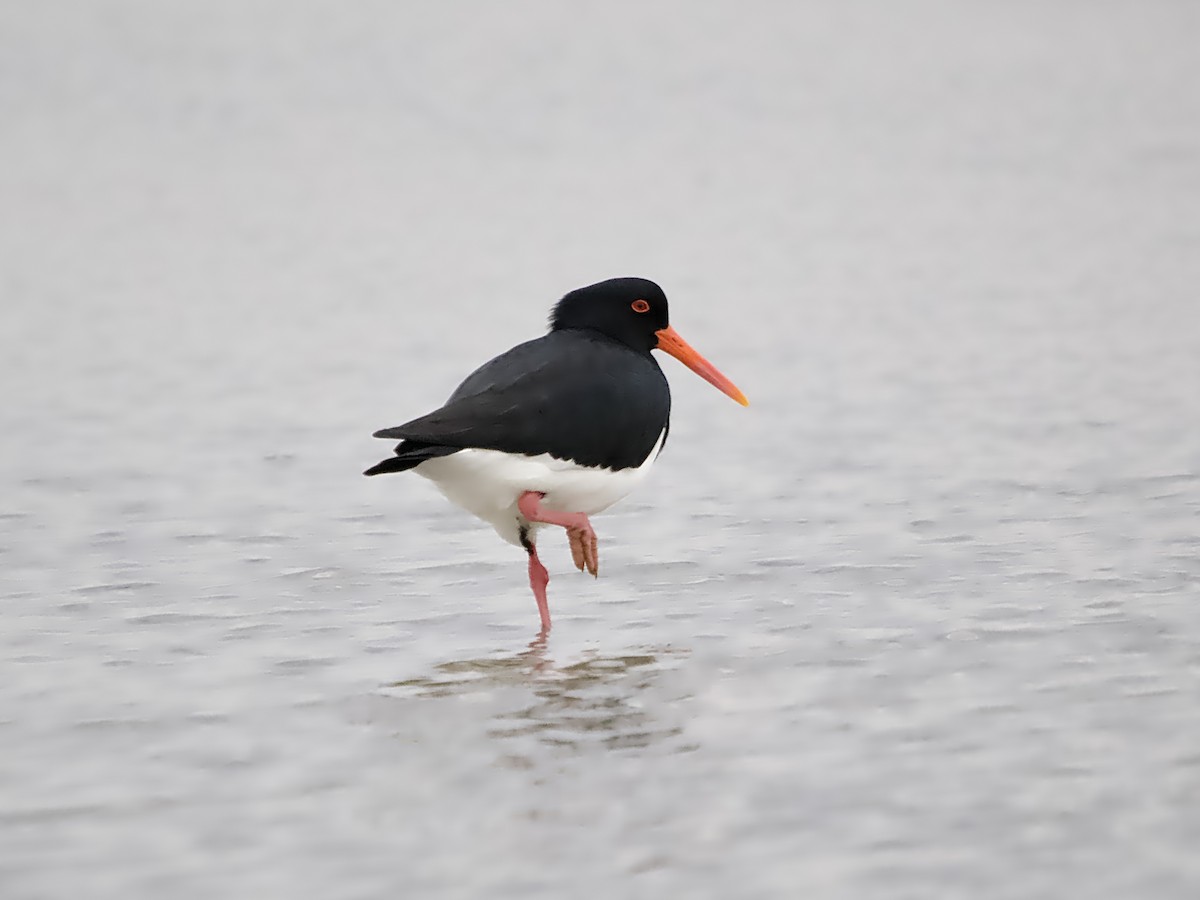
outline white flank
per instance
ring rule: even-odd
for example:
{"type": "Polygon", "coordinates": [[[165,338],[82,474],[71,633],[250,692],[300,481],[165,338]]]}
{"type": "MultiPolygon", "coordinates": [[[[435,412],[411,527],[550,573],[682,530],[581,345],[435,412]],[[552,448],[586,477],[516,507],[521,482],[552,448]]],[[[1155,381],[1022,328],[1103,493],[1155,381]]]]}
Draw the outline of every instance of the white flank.
{"type": "Polygon", "coordinates": [[[427,460],[412,470],[431,480],[449,500],[492,525],[500,536],[511,543],[520,545],[520,527],[532,525],[530,537],[540,524],[527,522],[517,509],[517,499],[528,490],[545,494],[543,503],[547,508],[590,515],[602,512],[627,495],[646,475],[661,450],[665,429],[647,459],[639,467],[615,471],[600,467],[585,467],[544,454],[534,457],[483,449],[465,449],[448,456],[427,460]]]}

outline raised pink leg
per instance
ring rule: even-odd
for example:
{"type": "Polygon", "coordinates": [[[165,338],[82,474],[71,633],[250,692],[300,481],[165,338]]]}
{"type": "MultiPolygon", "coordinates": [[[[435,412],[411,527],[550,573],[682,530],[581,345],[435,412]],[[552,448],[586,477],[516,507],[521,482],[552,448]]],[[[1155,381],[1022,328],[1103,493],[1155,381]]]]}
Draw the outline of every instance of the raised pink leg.
{"type": "Polygon", "coordinates": [[[531,542],[526,545],[528,556],[528,571],[531,588],[534,594],[538,607],[541,623],[541,637],[549,632],[551,626],[546,589],[549,581],[548,572],[538,558],[535,546],[531,542]]]}
{"type": "Polygon", "coordinates": [[[544,495],[538,492],[528,491],[522,494],[518,500],[518,509],[525,518],[530,521],[557,525],[567,530],[573,558],[577,567],[598,577],[598,540],[587,516],[582,513],[561,512],[542,508],[541,503],[544,495]]]}

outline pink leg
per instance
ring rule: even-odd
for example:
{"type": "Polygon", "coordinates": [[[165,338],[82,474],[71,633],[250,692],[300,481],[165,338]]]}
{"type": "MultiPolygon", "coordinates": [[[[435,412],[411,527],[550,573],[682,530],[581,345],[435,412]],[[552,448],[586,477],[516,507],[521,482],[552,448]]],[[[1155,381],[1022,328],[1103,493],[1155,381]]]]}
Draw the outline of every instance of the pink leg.
{"type": "Polygon", "coordinates": [[[566,528],[575,564],[581,571],[585,569],[598,578],[598,540],[587,516],[582,513],[561,512],[544,509],[540,505],[544,495],[538,492],[527,491],[518,498],[518,508],[522,515],[530,521],[557,525],[566,528]]]}
{"type": "Polygon", "coordinates": [[[529,558],[528,563],[528,571],[531,588],[534,594],[538,607],[542,628],[540,636],[544,636],[549,632],[551,625],[546,589],[549,581],[548,572],[537,556],[536,549],[530,542],[526,547],[529,558]]]}

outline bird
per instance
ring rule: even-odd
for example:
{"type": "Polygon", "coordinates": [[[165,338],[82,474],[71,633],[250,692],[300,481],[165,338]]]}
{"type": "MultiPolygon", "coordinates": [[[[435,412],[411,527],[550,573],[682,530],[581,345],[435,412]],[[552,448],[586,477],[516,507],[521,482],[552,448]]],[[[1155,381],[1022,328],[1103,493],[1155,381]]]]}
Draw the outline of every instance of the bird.
{"type": "Polygon", "coordinates": [[[607,279],[566,293],[552,308],[548,334],[518,345],[478,367],[454,391],[442,407],[403,424],[375,431],[374,438],[399,440],[392,456],[365,470],[367,476],[411,470],[431,481],[450,501],[490,524],[501,538],[527,552],[529,584],[538,607],[542,639],[551,629],[547,590],[549,575],[537,552],[537,533],[546,526],[561,526],[566,532],[575,567],[598,577],[598,539],[589,517],[608,509],[644,479],[663,448],[669,431],[671,397],[668,382],[651,351],[663,350],[744,407],[749,405],[745,395],[670,326],[667,296],[658,283],[639,277],[607,279]]]}

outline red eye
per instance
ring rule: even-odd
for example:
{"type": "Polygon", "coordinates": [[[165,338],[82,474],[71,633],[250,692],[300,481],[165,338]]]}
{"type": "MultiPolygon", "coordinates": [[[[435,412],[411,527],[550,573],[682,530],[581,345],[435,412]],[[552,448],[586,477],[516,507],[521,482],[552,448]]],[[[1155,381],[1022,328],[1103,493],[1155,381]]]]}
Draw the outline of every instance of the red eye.
{"type": "Polygon", "coordinates": [[[635,312],[640,313],[648,312],[650,308],[650,304],[643,299],[637,299],[632,302],[631,307],[635,312]]]}

